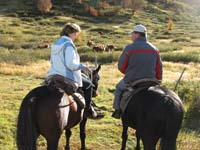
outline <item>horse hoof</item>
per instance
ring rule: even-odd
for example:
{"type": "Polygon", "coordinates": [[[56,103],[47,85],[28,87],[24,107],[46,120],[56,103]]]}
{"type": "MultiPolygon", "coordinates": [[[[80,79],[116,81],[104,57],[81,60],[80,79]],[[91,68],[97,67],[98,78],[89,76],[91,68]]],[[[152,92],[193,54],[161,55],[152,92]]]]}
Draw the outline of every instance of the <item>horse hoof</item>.
{"type": "Polygon", "coordinates": [[[65,147],[65,150],[70,150],[70,147],[65,147]]]}

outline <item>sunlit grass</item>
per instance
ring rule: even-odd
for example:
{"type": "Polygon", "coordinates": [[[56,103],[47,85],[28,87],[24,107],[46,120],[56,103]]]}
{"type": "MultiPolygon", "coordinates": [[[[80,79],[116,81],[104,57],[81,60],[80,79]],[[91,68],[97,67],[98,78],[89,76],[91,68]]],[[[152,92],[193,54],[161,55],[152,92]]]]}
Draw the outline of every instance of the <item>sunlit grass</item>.
{"type": "Polygon", "coordinates": [[[179,135],[179,137],[177,141],[178,144],[177,145],[178,150],[199,150],[200,137],[198,132],[197,134],[195,131],[185,130],[183,130],[179,135]]]}
{"type": "Polygon", "coordinates": [[[45,61],[39,61],[41,62],[30,64],[32,65],[19,65],[4,63],[0,63],[0,74],[9,75],[14,75],[12,76],[18,75],[22,75],[38,77],[44,77],[46,74],[49,68],[49,62],[45,61]]]}

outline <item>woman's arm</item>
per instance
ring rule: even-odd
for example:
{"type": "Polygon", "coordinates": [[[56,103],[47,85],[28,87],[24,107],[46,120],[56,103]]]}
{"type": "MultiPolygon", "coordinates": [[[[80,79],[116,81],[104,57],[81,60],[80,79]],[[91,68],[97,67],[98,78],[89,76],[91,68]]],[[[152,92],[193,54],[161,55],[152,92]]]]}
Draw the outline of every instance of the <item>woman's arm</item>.
{"type": "Polygon", "coordinates": [[[65,60],[65,64],[67,68],[73,71],[79,70],[83,70],[83,69],[87,67],[85,66],[84,65],[80,63],[79,58],[77,58],[77,55],[73,47],[72,46],[68,46],[65,50],[64,55],[65,60]]]}

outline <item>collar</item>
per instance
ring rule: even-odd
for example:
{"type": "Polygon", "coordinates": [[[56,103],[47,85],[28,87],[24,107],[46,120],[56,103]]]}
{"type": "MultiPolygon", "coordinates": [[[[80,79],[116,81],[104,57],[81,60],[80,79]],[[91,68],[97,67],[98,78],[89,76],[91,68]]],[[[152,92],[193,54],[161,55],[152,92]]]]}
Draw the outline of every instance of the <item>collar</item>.
{"type": "Polygon", "coordinates": [[[147,40],[147,38],[143,37],[139,37],[133,42],[146,42],[147,40]]]}
{"type": "Polygon", "coordinates": [[[65,36],[60,37],[66,40],[67,41],[68,41],[75,47],[74,43],[70,37],[63,35],[65,36]]]}

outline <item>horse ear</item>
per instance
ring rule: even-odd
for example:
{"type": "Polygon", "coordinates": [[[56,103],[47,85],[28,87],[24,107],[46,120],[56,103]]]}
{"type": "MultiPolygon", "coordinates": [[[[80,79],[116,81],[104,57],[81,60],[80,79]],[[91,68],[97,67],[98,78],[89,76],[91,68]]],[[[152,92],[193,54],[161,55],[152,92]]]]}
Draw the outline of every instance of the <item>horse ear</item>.
{"type": "Polygon", "coordinates": [[[99,71],[101,68],[101,64],[99,64],[99,65],[95,71],[98,72],[99,72],[99,71]]]}

